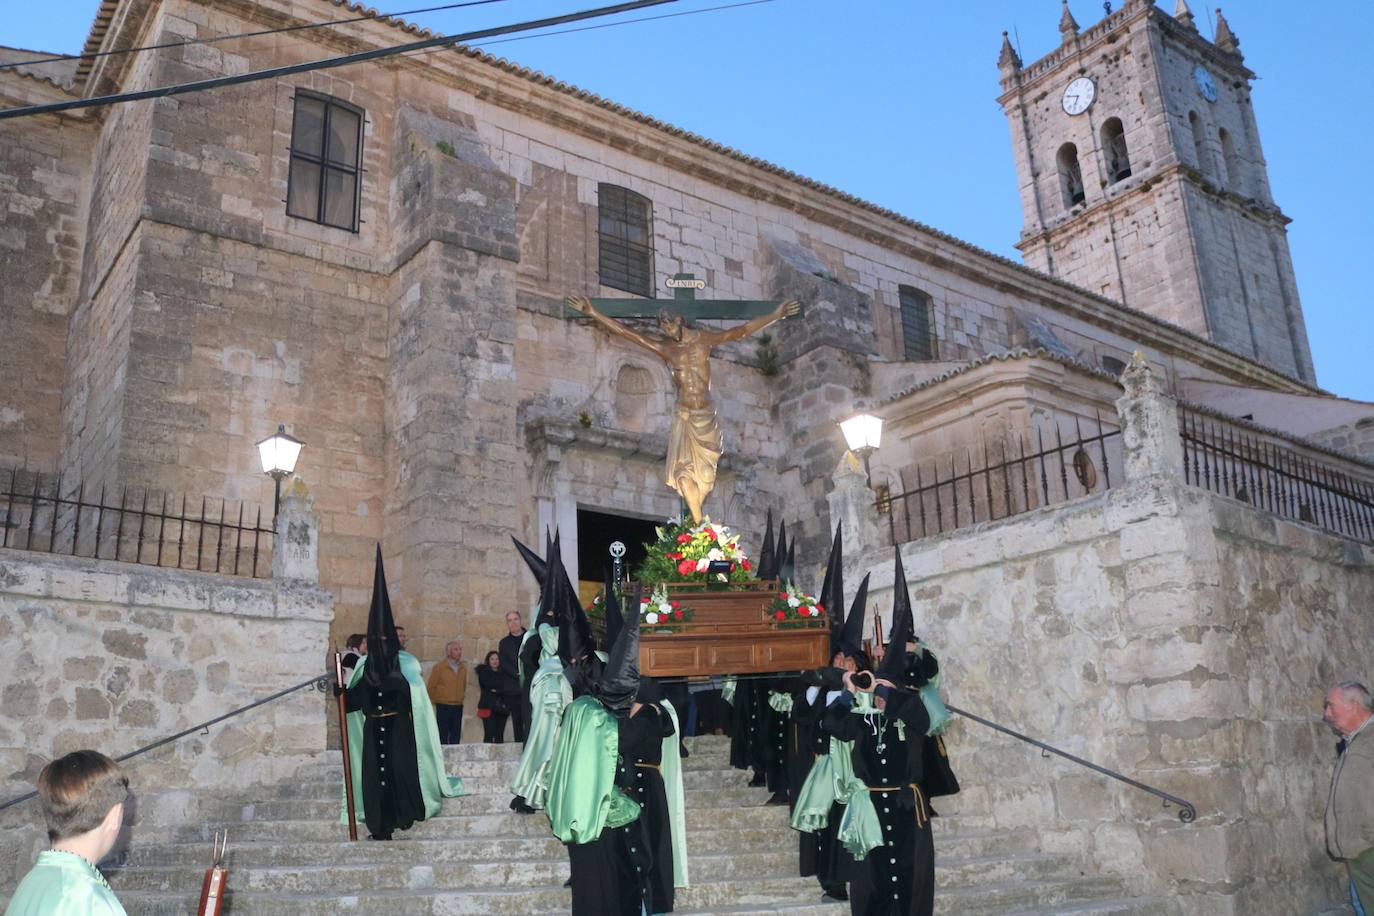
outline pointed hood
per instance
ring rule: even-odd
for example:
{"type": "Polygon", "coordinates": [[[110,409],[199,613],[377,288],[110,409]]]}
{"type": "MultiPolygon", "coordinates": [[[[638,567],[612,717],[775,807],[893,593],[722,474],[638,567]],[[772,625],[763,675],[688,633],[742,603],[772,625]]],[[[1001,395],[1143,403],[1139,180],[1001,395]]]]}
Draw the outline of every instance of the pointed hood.
{"type": "Polygon", "coordinates": [[[838,626],[843,620],[844,604],[842,526],[842,522],[837,525],[821,588],[817,597],[829,616],[832,626],[838,626]]]}
{"type": "Polygon", "coordinates": [[[758,561],[756,567],[756,575],[758,579],[763,580],[776,578],[775,551],[773,525],[771,506],[767,511],[766,532],[758,556],[758,561]]]}
{"type": "Polygon", "coordinates": [[[518,552],[527,565],[535,579],[539,582],[542,587],[547,569],[547,564],[537,553],[517,539],[512,536],[512,540],[518,552]]]}
{"type": "Polygon", "coordinates": [[[373,588],[366,635],[368,654],[363,677],[370,686],[380,687],[389,676],[399,670],[398,655],[400,648],[395,628],[386,581],[381,550],[378,543],[376,550],[373,588]]]}
{"type": "Polygon", "coordinates": [[[787,540],[785,519],[779,522],[778,538],[771,563],[774,578],[786,581],[783,568],[787,558],[787,540]]]}
{"type": "Polygon", "coordinates": [[[786,554],[779,571],[780,577],[791,583],[795,580],[796,572],[795,549],[795,537],[788,544],[786,554]]]}
{"type": "MultiPolygon", "coordinates": [[[[609,651],[608,659],[592,690],[596,697],[609,710],[616,713],[626,713],[636,697],[640,680],[639,661],[640,634],[637,615],[633,621],[626,621],[609,651]]],[[[633,601],[638,602],[640,591],[637,586],[633,601]]]]}
{"type": "Polygon", "coordinates": [[[887,643],[884,658],[877,673],[879,677],[887,679],[901,685],[906,667],[906,643],[914,637],[913,617],[907,584],[899,548],[895,552],[895,564],[893,596],[892,626],[887,643]]]}
{"type": "Polygon", "coordinates": [[[852,658],[856,657],[862,651],[866,613],[867,595],[871,573],[864,575],[847,616],[841,624],[831,629],[831,658],[839,651],[852,658]]]}
{"type": "Polygon", "coordinates": [[[573,664],[594,652],[596,646],[588,622],[577,595],[568,577],[558,552],[554,552],[549,558],[549,575],[545,590],[545,602],[547,609],[559,631],[559,656],[565,665],[573,664]]]}
{"type": "MultiPolygon", "coordinates": [[[[612,575],[608,572],[605,581],[603,596],[603,602],[606,626],[605,633],[605,640],[608,645],[614,645],[624,623],[624,616],[616,593],[612,575]]],[[[636,612],[639,608],[633,608],[636,612]]]]}

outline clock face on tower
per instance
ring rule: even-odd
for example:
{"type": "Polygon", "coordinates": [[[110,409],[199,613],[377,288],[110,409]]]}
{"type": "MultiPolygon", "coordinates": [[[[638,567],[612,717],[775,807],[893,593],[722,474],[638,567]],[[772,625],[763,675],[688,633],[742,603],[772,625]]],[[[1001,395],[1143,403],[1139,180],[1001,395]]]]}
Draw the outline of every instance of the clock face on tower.
{"type": "Polygon", "coordinates": [[[1215,103],[1218,96],[1216,83],[1208,70],[1200,64],[1195,67],[1193,74],[1199,94],[1209,102],[1215,103]]]}
{"type": "Polygon", "coordinates": [[[1095,85],[1089,77],[1078,77],[1071,81],[1065,89],[1061,101],[1063,109],[1067,114],[1073,116],[1085,112],[1091,105],[1095,97],[1095,85]]]}

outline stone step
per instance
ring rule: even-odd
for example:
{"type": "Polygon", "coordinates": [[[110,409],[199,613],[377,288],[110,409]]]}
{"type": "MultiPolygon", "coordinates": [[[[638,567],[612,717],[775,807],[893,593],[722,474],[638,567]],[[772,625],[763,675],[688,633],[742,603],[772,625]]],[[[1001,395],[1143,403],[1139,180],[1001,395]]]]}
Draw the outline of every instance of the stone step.
{"type": "MultiPolygon", "coordinates": [[[[330,840],[287,844],[271,840],[245,842],[231,837],[228,859],[232,867],[261,866],[290,862],[301,865],[325,865],[343,861],[380,863],[481,861],[507,858],[516,859],[563,858],[564,846],[545,829],[535,835],[489,835],[440,838],[403,835],[393,843],[346,842],[342,825],[330,840]]],[[[1028,832],[960,831],[949,829],[936,840],[937,861],[942,865],[950,861],[1035,851],[1035,837],[1028,832]]],[[[714,828],[687,831],[687,846],[694,856],[697,852],[744,850],[785,846],[790,851],[796,848],[799,835],[793,831],[781,837],[776,827],[714,828]]],[[[138,866],[157,865],[203,867],[209,860],[209,843],[198,839],[194,842],[163,844],[137,843],[126,855],[124,864],[138,866]]]]}
{"type": "Polygon", "coordinates": [[[1046,908],[1013,911],[1005,916],[1176,916],[1179,912],[1177,901],[1152,897],[1143,897],[1095,901],[1073,904],[1059,904],[1046,908]]]}

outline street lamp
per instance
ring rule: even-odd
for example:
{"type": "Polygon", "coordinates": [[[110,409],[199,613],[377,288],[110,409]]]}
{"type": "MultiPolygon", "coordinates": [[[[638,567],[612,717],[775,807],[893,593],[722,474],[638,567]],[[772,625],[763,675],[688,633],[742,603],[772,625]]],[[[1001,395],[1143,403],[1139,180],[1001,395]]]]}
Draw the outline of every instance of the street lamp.
{"type": "Polygon", "coordinates": [[[848,449],[863,460],[867,482],[871,488],[871,475],[869,463],[870,456],[880,445],[883,422],[882,418],[866,413],[861,413],[844,421],[839,424],[846,441],[848,449]]]}
{"type": "Polygon", "coordinates": [[[280,507],[280,489],[282,480],[293,473],[303,442],[287,434],[283,424],[279,424],[277,432],[271,436],[257,443],[263,471],[274,479],[274,519],[280,507]]]}

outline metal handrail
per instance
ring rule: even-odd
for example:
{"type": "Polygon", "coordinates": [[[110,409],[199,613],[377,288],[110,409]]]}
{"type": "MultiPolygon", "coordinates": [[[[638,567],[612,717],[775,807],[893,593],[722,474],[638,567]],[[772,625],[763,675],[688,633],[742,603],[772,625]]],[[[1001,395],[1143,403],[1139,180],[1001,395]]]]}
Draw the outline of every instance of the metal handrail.
{"type": "Polygon", "coordinates": [[[952,705],[945,704],[949,711],[1035,746],[1046,752],[1052,753],[1162,799],[1166,809],[1171,803],[1179,807],[1178,817],[1181,822],[1187,824],[1195,821],[1197,814],[1195,806],[1190,802],[1171,794],[1128,777],[1092,762],[973,714],[952,705]]]}
{"type": "MultiPolygon", "coordinates": [[[[117,763],[126,761],[195,733],[206,731],[211,726],[301,690],[312,686],[321,691],[327,690],[334,677],[333,672],[325,672],[301,683],[284,689],[268,696],[163,738],[116,758],[117,763]]],[[[37,791],[32,791],[23,795],[12,798],[0,804],[0,812],[38,795],[37,791]]]]}

